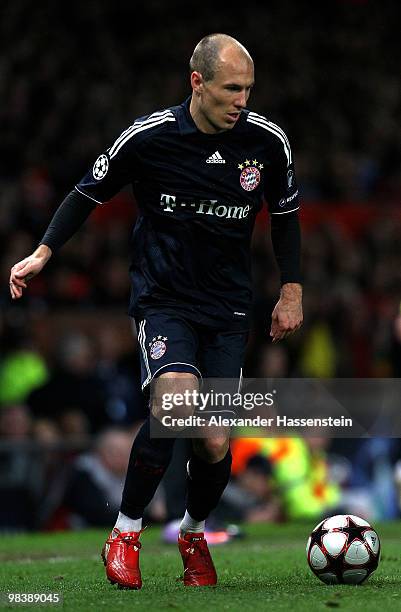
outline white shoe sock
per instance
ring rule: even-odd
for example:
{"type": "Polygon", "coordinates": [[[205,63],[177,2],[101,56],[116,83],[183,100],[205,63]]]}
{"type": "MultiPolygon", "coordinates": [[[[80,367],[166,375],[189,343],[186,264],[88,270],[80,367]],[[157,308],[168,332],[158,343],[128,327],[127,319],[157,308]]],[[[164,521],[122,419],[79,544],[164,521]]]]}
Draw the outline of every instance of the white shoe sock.
{"type": "Polygon", "coordinates": [[[183,533],[188,532],[199,533],[204,532],[205,528],[205,520],[201,521],[198,521],[192,518],[186,510],[183,520],[180,525],[180,531],[183,533]]]}
{"type": "Polygon", "coordinates": [[[124,533],[127,532],[139,532],[142,527],[142,518],[136,519],[132,519],[123,514],[120,511],[115,525],[115,528],[124,533]]]}

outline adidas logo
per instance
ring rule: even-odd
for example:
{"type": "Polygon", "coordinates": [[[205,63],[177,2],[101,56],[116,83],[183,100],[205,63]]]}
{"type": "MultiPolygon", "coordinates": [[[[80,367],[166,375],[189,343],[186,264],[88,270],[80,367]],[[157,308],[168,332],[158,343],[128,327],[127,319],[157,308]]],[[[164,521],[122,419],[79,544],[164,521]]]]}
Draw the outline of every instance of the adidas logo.
{"type": "Polygon", "coordinates": [[[222,158],[222,157],[218,151],[215,152],[215,153],[208,158],[207,157],[206,163],[218,163],[223,164],[227,162],[222,158]]]}

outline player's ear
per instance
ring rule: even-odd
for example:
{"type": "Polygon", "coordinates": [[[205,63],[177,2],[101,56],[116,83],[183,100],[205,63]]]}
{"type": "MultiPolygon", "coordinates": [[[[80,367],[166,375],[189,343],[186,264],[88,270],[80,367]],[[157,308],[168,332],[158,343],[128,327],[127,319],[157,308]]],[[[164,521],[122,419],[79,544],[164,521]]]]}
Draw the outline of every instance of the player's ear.
{"type": "Polygon", "coordinates": [[[203,85],[203,78],[201,73],[197,71],[193,71],[191,74],[191,85],[193,90],[196,95],[200,95],[202,93],[203,85]]]}

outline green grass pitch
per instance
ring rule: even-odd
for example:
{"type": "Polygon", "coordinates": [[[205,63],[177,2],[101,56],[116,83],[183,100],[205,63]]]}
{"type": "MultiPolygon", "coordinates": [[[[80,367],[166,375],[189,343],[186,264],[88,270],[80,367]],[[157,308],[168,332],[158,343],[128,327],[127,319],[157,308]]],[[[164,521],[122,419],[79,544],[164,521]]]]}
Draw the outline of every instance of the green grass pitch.
{"type": "Polygon", "coordinates": [[[109,610],[133,610],[151,612],[158,610],[205,612],[266,610],[273,611],[312,612],[334,608],[344,611],[401,611],[401,581],[400,564],[401,522],[375,525],[382,540],[382,559],[378,569],[366,583],[360,586],[326,586],[312,574],[306,563],[305,548],[307,537],[314,525],[262,525],[244,526],[245,538],[211,548],[219,579],[218,587],[185,588],[180,580],[182,569],[181,559],[175,545],[161,544],[159,528],[148,528],[142,537],[141,565],[144,585],[141,591],[121,591],[106,581],[99,553],[107,532],[95,530],[55,534],[45,533],[26,535],[2,535],[0,539],[0,592],[34,593],[57,592],[63,594],[64,606],[8,606],[3,602],[2,609],[38,610],[43,609],[88,611],[109,610]]]}

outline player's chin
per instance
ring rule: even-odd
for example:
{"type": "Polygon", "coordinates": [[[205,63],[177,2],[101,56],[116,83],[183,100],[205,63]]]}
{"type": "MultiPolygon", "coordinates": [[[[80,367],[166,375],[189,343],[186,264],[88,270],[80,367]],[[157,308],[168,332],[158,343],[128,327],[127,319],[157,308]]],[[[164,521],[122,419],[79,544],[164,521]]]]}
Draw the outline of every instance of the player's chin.
{"type": "Polygon", "coordinates": [[[224,125],[222,125],[221,129],[228,130],[232,129],[235,126],[236,122],[232,122],[227,120],[225,122],[224,120],[224,125]]]}

